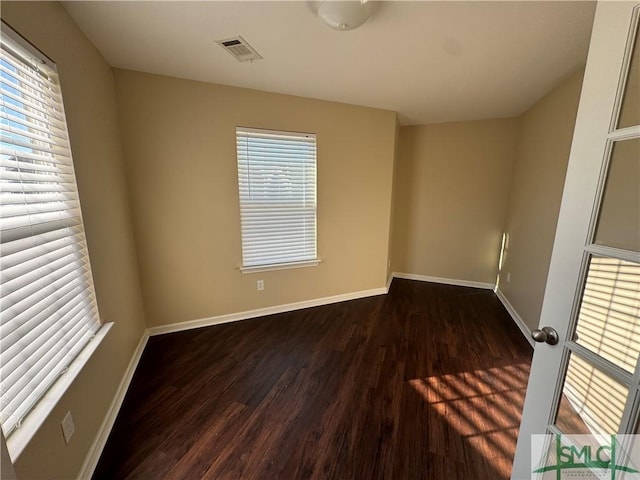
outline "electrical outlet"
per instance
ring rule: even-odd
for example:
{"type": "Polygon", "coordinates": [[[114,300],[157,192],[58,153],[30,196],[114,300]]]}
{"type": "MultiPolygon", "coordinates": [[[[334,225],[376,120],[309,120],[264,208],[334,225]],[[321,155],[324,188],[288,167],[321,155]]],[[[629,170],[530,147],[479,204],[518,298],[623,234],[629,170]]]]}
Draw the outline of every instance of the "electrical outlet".
{"type": "Polygon", "coordinates": [[[68,444],[75,431],[75,428],[72,416],[70,410],[65,416],[61,423],[62,431],[65,442],[68,444]]]}
{"type": "Polygon", "coordinates": [[[510,272],[507,272],[506,277],[506,282],[509,283],[510,283],[510,280],[511,276],[510,272]]]}
{"type": "Polygon", "coordinates": [[[263,291],[264,289],[264,281],[262,280],[257,280],[257,290],[259,291],[263,291]]]}

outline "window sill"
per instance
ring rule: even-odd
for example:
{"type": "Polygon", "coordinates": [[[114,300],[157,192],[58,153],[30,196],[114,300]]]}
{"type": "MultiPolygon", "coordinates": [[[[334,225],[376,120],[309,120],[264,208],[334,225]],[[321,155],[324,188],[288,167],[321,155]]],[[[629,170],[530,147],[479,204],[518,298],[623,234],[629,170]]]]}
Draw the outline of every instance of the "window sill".
{"type": "Polygon", "coordinates": [[[299,268],[310,267],[314,267],[323,261],[317,257],[317,259],[306,261],[300,262],[284,263],[269,265],[265,265],[245,267],[239,267],[239,270],[244,274],[257,273],[269,271],[290,269],[299,268]]]}
{"type": "Polygon", "coordinates": [[[69,366],[67,370],[52,386],[23,421],[20,427],[12,433],[6,441],[11,461],[15,462],[38,431],[46,419],[85,365],[91,356],[102,342],[113,325],[113,322],[102,325],[93,338],[79,354],[69,366]]]}

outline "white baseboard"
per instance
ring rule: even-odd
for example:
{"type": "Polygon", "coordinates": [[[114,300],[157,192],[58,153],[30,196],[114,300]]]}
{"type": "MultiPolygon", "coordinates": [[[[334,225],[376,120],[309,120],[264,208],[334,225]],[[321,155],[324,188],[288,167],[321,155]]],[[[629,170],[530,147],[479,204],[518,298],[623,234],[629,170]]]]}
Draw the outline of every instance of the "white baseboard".
{"type": "Polygon", "coordinates": [[[392,277],[397,278],[444,284],[451,285],[494,290],[495,285],[490,283],[479,282],[463,280],[429,276],[397,272],[393,272],[392,277]]]}
{"type": "Polygon", "coordinates": [[[391,286],[394,277],[392,272],[388,278],[386,286],[387,292],[387,294],[391,286]]]}
{"type": "Polygon", "coordinates": [[[523,320],[515,309],[510,303],[501,290],[497,289],[495,292],[497,297],[501,302],[516,324],[521,331],[525,338],[530,344],[532,347],[536,344],[530,335],[530,329],[523,320]]]}
{"type": "Polygon", "coordinates": [[[244,320],[269,315],[340,302],[384,294],[388,293],[388,288],[383,287],[373,289],[304,301],[263,308],[241,312],[228,314],[159,326],[151,327],[148,330],[150,336],[176,332],[220,324],[244,320]]]}
{"type": "Polygon", "coordinates": [[[148,331],[145,331],[136,348],[118,388],[115,396],[103,421],[95,440],[90,449],[80,470],[78,477],[79,480],[86,480],[91,478],[93,474],[113,426],[122,404],[149,337],[148,331]]]}

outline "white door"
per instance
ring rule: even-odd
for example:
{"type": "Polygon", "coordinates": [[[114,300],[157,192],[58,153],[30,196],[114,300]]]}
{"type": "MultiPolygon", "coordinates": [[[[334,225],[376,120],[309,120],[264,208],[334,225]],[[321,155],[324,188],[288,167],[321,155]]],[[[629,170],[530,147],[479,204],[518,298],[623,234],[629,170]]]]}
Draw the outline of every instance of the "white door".
{"type": "Polygon", "coordinates": [[[545,335],[539,332],[531,370],[511,479],[528,479],[532,477],[531,454],[531,435],[549,433],[636,433],[640,423],[640,371],[638,359],[640,350],[640,134],[638,83],[640,73],[639,44],[634,48],[640,6],[637,1],[601,1],[597,5],[589,52],[540,323],[557,331],[559,341],[554,345],[544,343],[545,335]]]}

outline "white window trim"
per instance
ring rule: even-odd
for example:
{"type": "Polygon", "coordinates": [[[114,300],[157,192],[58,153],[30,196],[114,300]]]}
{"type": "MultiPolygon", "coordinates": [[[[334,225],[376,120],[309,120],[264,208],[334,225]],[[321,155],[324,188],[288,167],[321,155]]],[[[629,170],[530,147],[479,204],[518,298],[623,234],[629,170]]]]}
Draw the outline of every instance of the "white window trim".
{"type": "Polygon", "coordinates": [[[14,463],[19,457],[64,395],[108,333],[115,323],[111,322],[102,325],[93,338],[68,367],[66,371],[52,386],[25,418],[21,425],[9,437],[6,442],[10,457],[14,463]]]}
{"type": "Polygon", "coordinates": [[[283,263],[271,265],[255,266],[249,267],[245,267],[241,266],[239,269],[243,274],[258,273],[262,272],[278,270],[285,270],[299,268],[310,267],[314,267],[321,263],[323,259],[315,258],[317,259],[300,262],[283,263]]]}

